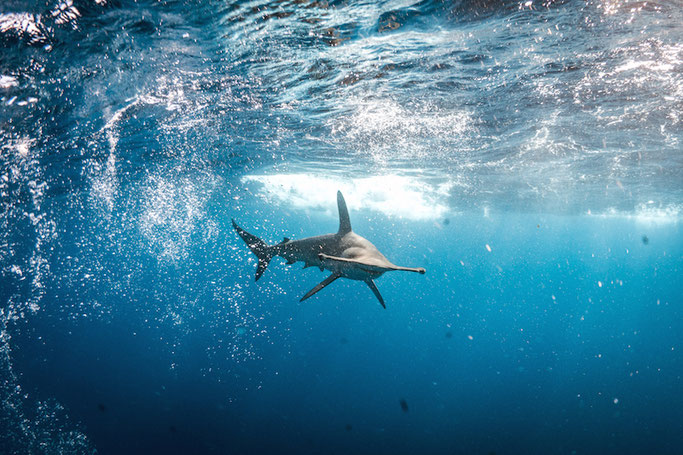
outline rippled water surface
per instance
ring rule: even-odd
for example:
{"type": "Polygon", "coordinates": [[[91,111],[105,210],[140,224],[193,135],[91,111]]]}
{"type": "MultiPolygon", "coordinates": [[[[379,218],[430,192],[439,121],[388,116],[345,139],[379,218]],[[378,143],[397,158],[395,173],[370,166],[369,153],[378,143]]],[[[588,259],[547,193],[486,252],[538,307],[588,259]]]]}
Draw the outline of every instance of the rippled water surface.
{"type": "Polygon", "coordinates": [[[250,453],[677,454],[682,446],[683,265],[683,5],[678,1],[293,1],[4,0],[0,10],[0,453],[250,453]],[[256,260],[232,229],[231,217],[270,244],[336,230],[335,192],[346,195],[354,230],[371,240],[394,263],[427,268],[427,275],[389,273],[376,282],[388,306],[384,311],[364,284],[342,279],[301,304],[298,300],[325,276],[275,259],[260,282],[253,282],[256,260]]]}

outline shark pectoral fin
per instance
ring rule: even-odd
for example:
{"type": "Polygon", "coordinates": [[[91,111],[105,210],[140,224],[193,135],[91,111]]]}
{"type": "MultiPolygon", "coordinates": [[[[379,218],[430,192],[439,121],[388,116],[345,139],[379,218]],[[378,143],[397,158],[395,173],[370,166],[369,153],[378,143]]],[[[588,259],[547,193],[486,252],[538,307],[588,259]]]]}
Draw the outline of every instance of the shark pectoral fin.
{"type": "Polygon", "coordinates": [[[334,273],[328,277],[317,285],[301,298],[300,303],[313,295],[340,277],[339,274],[334,273]]]}
{"type": "Polygon", "coordinates": [[[356,266],[368,271],[383,273],[390,270],[393,270],[393,268],[377,264],[370,261],[354,259],[332,256],[321,253],[318,256],[321,261],[336,262],[346,264],[344,265],[356,266]]]}
{"type": "Polygon", "coordinates": [[[414,268],[397,266],[387,262],[383,262],[374,258],[367,258],[355,259],[339,257],[327,255],[319,252],[318,257],[321,261],[330,261],[343,263],[347,264],[356,265],[368,271],[383,273],[389,271],[407,271],[425,274],[426,272],[424,268],[414,268]]]}
{"type": "Polygon", "coordinates": [[[319,253],[318,258],[322,261],[333,261],[346,263],[351,264],[363,264],[363,262],[357,260],[346,258],[334,256],[331,256],[323,253],[319,253]]]}
{"type": "Polygon", "coordinates": [[[373,280],[367,280],[366,283],[370,288],[373,292],[379,301],[382,306],[386,309],[386,306],[382,297],[380,293],[373,280]]]}

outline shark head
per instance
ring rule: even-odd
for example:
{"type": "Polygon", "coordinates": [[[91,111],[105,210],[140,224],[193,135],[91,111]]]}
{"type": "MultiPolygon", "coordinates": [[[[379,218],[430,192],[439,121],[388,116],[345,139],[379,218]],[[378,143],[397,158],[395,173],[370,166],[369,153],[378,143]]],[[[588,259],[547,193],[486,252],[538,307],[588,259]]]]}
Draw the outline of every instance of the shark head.
{"type": "Polygon", "coordinates": [[[346,203],[342,193],[338,190],[337,195],[337,201],[339,213],[339,230],[337,235],[341,237],[339,242],[341,249],[341,254],[337,256],[321,253],[317,256],[323,261],[343,263],[348,267],[375,273],[382,273],[390,271],[409,271],[424,274],[425,268],[415,268],[398,266],[392,263],[368,240],[353,232],[346,203]]]}
{"type": "Polygon", "coordinates": [[[422,274],[426,273],[425,268],[415,268],[398,266],[389,261],[370,241],[353,232],[347,206],[342,193],[337,191],[337,202],[339,214],[339,228],[337,235],[339,242],[338,255],[333,255],[322,252],[318,253],[318,258],[325,269],[331,270],[332,274],[328,279],[328,283],[322,282],[307,294],[302,300],[306,299],[339,277],[347,278],[366,282],[372,290],[382,305],[386,308],[382,297],[373,280],[379,277],[387,271],[408,271],[422,274]]]}

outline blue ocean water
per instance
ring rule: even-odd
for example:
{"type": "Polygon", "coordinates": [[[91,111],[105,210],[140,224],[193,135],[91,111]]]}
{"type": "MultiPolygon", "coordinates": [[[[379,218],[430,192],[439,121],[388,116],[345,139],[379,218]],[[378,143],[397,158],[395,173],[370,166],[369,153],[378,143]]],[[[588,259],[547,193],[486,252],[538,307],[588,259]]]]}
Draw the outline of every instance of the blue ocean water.
{"type": "Polygon", "coordinates": [[[0,10],[0,454],[414,454],[678,454],[683,452],[683,12],[679,1],[576,0],[554,1],[392,1],[4,0],[0,10]],[[256,260],[232,228],[230,218],[271,244],[337,230],[336,190],[345,193],[353,228],[397,264],[428,269],[426,275],[390,272],[376,281],[388,307],[384,310],[364,283],[340,279],[303,303],[298,300],[328,274],[275,258],[261,280],[254,282],[256,260]]]}

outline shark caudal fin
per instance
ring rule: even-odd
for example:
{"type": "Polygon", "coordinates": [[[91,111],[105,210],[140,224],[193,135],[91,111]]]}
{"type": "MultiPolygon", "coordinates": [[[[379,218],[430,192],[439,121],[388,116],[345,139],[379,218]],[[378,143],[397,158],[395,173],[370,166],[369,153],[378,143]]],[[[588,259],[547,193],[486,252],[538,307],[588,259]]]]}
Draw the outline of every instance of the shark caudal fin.
{"type": "Polygon", "coordinates": [[[266,269],[273,256],[269,246],[261,239],[247,232],[238,226],[233,219],[232,222],[234,228],[239,235],[251,250],[258,258],[258,262],[255,279],[257,282],[266,269]]]}

